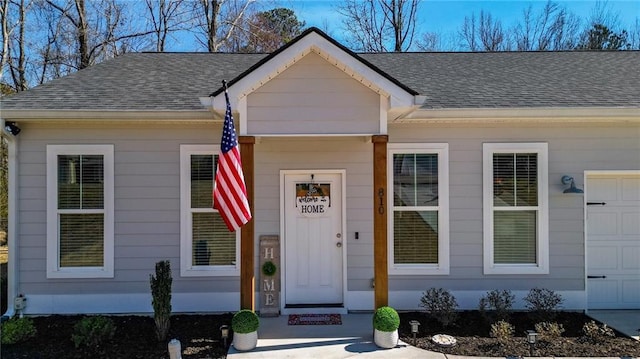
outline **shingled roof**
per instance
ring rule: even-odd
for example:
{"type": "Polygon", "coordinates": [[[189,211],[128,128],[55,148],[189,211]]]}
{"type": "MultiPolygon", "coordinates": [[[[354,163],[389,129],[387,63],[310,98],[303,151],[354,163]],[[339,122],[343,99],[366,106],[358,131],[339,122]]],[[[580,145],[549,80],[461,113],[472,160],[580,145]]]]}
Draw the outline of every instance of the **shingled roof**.
{"type": "MultiPolygon", "coordinates": [[[[426,97],[422,109],[611,107],[626,108],[640,108],[640,51],[575,52],[433,53],[371,53],[354,55],[404,86],[426,97]]],[[[129,53],[26,91],[0,99],[0,110],[76,110],[99,111],[200,111],[204,109],[198,98],[207,96],[220,87],[222,80],[232,80],[265,59],[267,54],[192,53],[129,53]]]]}

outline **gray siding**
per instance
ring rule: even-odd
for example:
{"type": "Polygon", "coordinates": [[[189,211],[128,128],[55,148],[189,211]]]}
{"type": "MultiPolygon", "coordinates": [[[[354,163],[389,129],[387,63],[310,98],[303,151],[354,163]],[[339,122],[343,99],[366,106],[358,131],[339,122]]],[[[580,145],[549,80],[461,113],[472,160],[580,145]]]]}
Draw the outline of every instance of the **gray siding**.
{"type": "Polygon", "coordinates": [[[390,290],[413,290],[434,287],[444,287],[453,290],[483,290],[500,289],[527,290],[535,286],[556,290],[584,290],[584,243],[583,196],[562,193],[566,186],[562,185],[560,179],[565,174],[575,177],[578,187],[584,187],[583,174],[585,170],[619,170],[640,169],[640,130],[639,126],[593,125],[583,127],[494,125],[490,126],[438,126],[401,124],[390,126],[390,142],[449,142],[450,177],[450,276],[390,276],[390,290]],[[524,280],[518,275],[483,275],[482,146],[483,142],[547,142],[549,147],[549,231],[550,275],[526,275],[524,280]]]}
{"type": "Polygon", "coordinates": [[[153,273],[157,261],[167,259],[171,261],[174,280],[173,292],[234,292],[239,290],[239,282],[237,277],[211,279],[211,277],[195,278],[180,278],[180,191],[179,156],[181,144],[210,144],[220,137],[220,125],[156,125],[150,126],[118,125],[64,124],[60,126],[25,124],[19,138],[19,222],[20,292],[31,294],[149,293],[149,274],[153,273]],[[46,148],[47,144],[113,144],[115,163],[115,259],[114,279],[46,279],[46,148]]]}
{"type": "Polygon", "coordinates": [[[379,122],[380,96],[349,76],[314,53],[310,53],[295,64],[248,95],[248,119],[247,128],[248,134],[368,134],[379,133],[379,122]]]}

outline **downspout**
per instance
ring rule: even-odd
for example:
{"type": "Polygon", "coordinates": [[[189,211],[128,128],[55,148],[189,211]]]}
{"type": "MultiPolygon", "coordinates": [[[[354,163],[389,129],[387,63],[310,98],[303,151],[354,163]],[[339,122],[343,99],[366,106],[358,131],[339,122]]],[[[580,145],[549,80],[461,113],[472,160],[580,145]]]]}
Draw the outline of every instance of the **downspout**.
{"type": "Polygon", "coordinates": [[[7,235],[8,245],[7,282],[7,310],[2,316],[2,321],[15,315],[14,300],[18,295],[18,264],[17,221],[18,216],[17,199],[18,187],[17,172],[18,168],[17,155],[18,146],[16,137],[5,132],[5,120],[1,119],[1,125],[2,137],[6,138],[8,146],[8,222],[7,235]]]}

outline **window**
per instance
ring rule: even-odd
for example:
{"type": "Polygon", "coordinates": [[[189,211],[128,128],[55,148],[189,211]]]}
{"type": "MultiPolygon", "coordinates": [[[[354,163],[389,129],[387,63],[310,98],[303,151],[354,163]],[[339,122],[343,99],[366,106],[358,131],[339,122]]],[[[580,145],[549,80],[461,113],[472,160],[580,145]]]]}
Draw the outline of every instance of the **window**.
{"type": "Polygon", "coordinates": [[[497,144],[485,143],[483,148],[484,178],[484,274],[548,274],[548,154],[547,143],[497,144]]]}
{"type": "Polygon", "coordinates": [[[218,146],[204,145],[181,145],[181,276],[239,275],[238,249],[239,231],[230,233],[218,211],[213,209],[212,194],[218,155],[218,146]]]}
{"type": "Polygon", "coordinates": [[[80,278],[113,277],[114,215],[114,166],[112,145],[48,145],[47,151],[47,278],[80,278]]]}
{"type": "Polygon", "coordinates": [[[389,180],[389,219],[389,274],[449,274],[449,268],[448,160],[448,144],[389,144],[388,166],[389,180]]]}

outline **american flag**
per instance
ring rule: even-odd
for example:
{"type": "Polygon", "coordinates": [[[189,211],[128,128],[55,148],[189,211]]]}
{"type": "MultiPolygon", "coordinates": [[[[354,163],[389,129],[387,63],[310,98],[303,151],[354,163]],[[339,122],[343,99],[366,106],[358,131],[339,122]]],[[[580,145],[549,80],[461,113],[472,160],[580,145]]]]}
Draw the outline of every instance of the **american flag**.
{"type": "Polygon", "coordinates": [[[213,208],[218,210],[222,218],[231,232],[233,232],[249,221],[252,218],[248,201],[241,161],[228,93],[225,87],[226,111],[219,155],[213,193],[213,208]]]}

